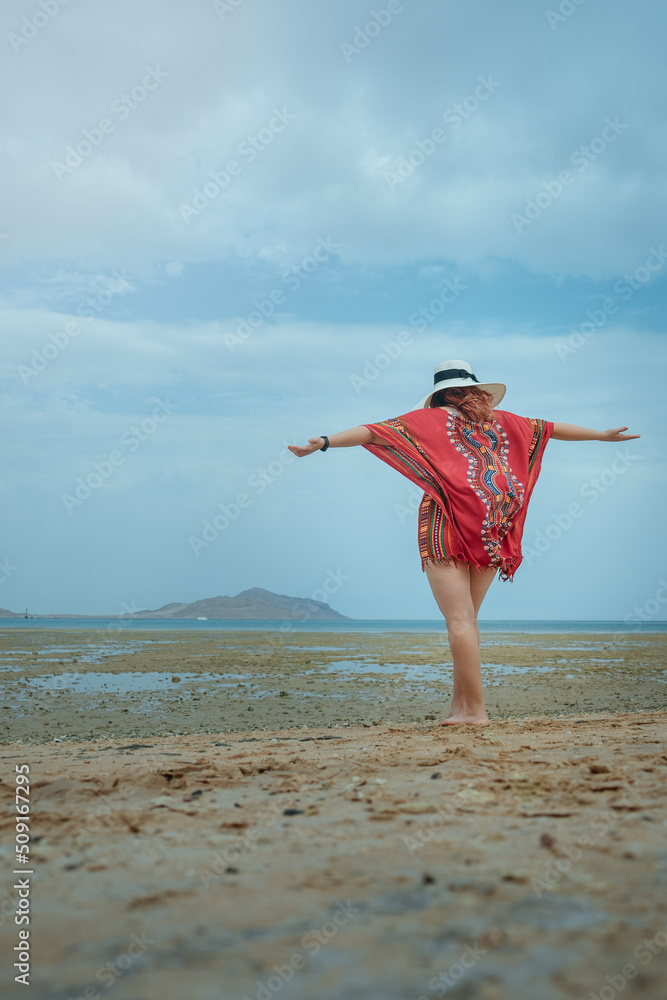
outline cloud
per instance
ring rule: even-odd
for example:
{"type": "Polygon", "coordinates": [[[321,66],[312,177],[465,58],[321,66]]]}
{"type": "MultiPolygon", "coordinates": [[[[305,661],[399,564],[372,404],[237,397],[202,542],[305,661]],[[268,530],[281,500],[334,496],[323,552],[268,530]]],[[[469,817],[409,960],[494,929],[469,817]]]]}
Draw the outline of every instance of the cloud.
{"type": "MultiPolygon", "coordinates": [[[[618,0],[581,4],[562,22],[532,4],[404,2],[390,20],[365,0],[316,5],[305,0],[249,0],[227,5],[118,0],[112,6],[68,3],[47,19],[13,0],[5,9],[6,51],[0,70],[5,128],[0,150],[0,180],[5,196],[0,228],[2,380],[5,404],[4,510],[16,524],[16,572],[3,585],[3,605],[65,610],[113,610],[128,599],[129,573],[149,606],[257,585],[308,594],[336,564],[352,577],[341,610],[353,615],[435,615],[416,567],[414,526],[395,517],[394,504],[405,502],[406,484],[359,448],[286,465],[221,540],[195,560],[186,538],[282,454],[286,443],[407,412],[426,394],[437,361],[467,358],[481,379],[506,381],[508,410],[597,428],[626,422],[643,437],[631,445],[646,456],[549,555],[537,561],[517,588],[523,615],[592,613],[613,618],[652,575],[662,482],[658,405],[665,348],[659,309],[664,278],[643,266],[665,231],[663,95],[650,69],[662,64],[663,8],[652,0],[641,14],[618,0]],[[67,511],[60,496],[90,474],[103,477],[84,503],[67,511]],[[151,417],[156,398],[175,407],[164,423],[151,417]],[[619,582],[616,542],[630,554],[619,582]],[[123,459],[106,478],[109,456],[116,449],[123,459]],[[601,567],[609,568],[602,586],[592,582],[601,567]],[[573,588],[571,564],[583,567],[573,588]]],[[[553,443],[530,517],[535,528],[568,506],[586,480],[606,467],[606,445],[553,443]]]]}
{"type": "MultiPolygon", "coordinates": [[[[41,593],[47,610],[111,610],[129,597],[128,566],[147,604],[237,590],[254,583],[300,594],[310,579],[339,566],[353,581],[341,609],[355,616],[435,616],[416,564],[416,523],[396,517],[395,505],[406,505],[411,485],[360,449],[341,449],[285,465],[285,444],[303,442],[310,436],[406,413],[429,388],[434,363],[447,357],[468,359],[482,378],[507,382],[506,408],[523,414],[600,428],[628,423],[642,437],[627,446],[640,458],[556,546],[524,569],[511,600],[499,591],[496,617],[544,617],[547,604],[556,616],[577,617],[585,607],[593,617],[612,617],[632,600],[620,587],[593,592],[592,578],[607,561],[611,580],[620,524],[628,525],[628,506],[641,500],[642,519],[629,528],[635,555],[647,579],[664,475],[653,400],[660,396],[666,349],[663,337],[616,327],[592,337],[565,365],[556,354],[557,338],[459,326],[420,335],[358,395],[349,377],[398,333],[398,327],[281,322],[258,332],[256,339],[230,357],[212,324],[177,325],[99,322],[28,389],[10,377],[18,352],[7,336],[4,490],[5,516],[19,523],[28,515],[31,526],[7,553],[23,569],[6,582],[5,606],[33,606],[41,593]],[[253,502],[217,541],[195,558],[187,539],[242,492],[253,502]],[[119,451],[124,461],[77,506],[68,511],[61,496],[73,496],[79,480],[107,472],[110,453],[119,451]],[[49,573],[38,583],[39,567],[56,558],[68,564],[55,593],[49,573]],[[576,559],[581,568],[577,586],[589,588],[585,595],[564,582],[565,561],[576,559]],[[627,369],[627,345],[631,336],[637,357],[654,359],[648,370],[627,369]],[[169,419],[153,428],[150,422],[156,398],[174,407],[169,419]],[[103,571],[90,592],[81,585],[90,575],[90,544],[103,571]],[[318,536],[316,554],[303,540],[318,536]],[[266,474],[271,482],[259,493],[258,482],[266,474]]],[[[526,526],[531,538],[580,497],[582,486],[606,470],[619,447],[596,443],[552,442],[526,526]]],[[[37,330],[45,320],[41,314],[32,318],[37,330]]]]}
{"type": "Polygon", "coordinates": [[[369,16],[365,5],[350,0],[317,11],[300,0],[278,7],[268,3],[242,4],[220,20],[212,3],[185,8],[149,0],[140,7],[121,0],[113,8],[72,6],[63,10],[22,50],[4,60],[4,93],[12,92],[0,178],[10,196],[3,226],[9,237],[0,248],[6,262],[60,258],[81,267],[150,269],[165,261],[197,262],[227,255],[255,256],[277,239],[302,254],[315,233],[334,233],[345,263],[387,265],[439,256],[465,266],[480,266],[489,255],[513,261],[534,272],[608,277],[619,272],[657,237],[666,199],[659,172],[644,166],[665,156],[659,92],[650,74],[618,72],[613,38],[622,33],[626,66],[652,50],[665,11],[653,3],[651,17],[638,18],[617,0],[605,4],[605,34],[599,33],[599,13],[587,6],[554,31],[543,11],[515,2],[495,8],[470,2],[454,11],[432,3],[411,3],[348,65],[339,48],[369,16]],[[51,166],[106,116],[115,128],[59,182],[51,166]],[[233,159],[241,169],[200,214],[184,222],[178,209],[233,159]],[[391,189],[385,175],[427,142],[438,127],[448,135],[409,175],[391,189]],[[520,234],[510,218],[540,196],[546,207],[520,234]],[[548,206],[545,185],[555,186],[564,170],[572,171],[574,180],[548,206]],[[140,101],[142,80],[159,65],[163,80],[140,101]],[[602,149],[600,138],[609,120],[623,123],[623,130],[602,149]],[[281,131],[269,136],[271,121],[285,110],[295,118],[281,131]],[[479,81],[495,81],[482,101],[479,81]],[[123,118],[112,110],[116,101],[128,112],[123,118]]]}

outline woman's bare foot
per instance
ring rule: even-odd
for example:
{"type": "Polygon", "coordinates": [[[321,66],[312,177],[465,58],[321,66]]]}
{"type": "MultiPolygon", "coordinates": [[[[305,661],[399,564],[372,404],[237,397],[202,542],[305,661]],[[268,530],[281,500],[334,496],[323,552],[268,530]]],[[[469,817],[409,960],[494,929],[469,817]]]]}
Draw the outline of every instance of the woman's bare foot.
{"type": "Polygon", "coordinates": [[[489,725],[490,721],[486,713],[472,713],[462,710],[455,713],[450,713],[443,721],[439,723],[440,726],[464,724],[489,725]]]}

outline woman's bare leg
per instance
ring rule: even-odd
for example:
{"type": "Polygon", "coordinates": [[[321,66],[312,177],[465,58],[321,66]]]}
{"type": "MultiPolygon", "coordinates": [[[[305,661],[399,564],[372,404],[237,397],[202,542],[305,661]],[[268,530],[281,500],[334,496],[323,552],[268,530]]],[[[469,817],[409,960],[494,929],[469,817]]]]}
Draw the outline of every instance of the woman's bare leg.
{"type": "MultiPolygon", "coordinates": [[[[474,616],[474,624],[478,651],[480,647],[480,632],[477,619],[478,613],[484,598],[496,573],[496,569],[490,568],[480,571],[470,565],[469,570],[470,595],[472,601],[474,616]]],[[[465,701],[462,696],[460,683],[457,679],[459,672],[454,669],[454,687],[452,703],[448,718],[458,713],[465,708],[465,701]]]]}
{"type": "Polygon", "coordinates": [[[481,675],[481,665],[479,649],[480,639],[477,616],[481,604],[496,571],[493,567],[479,571],[465,563],[458,562],[454,564],[427,563],[425,568],[428,580],[439,608],[445,618],[453,661],[453,682],[454,688],[450,713],[441,724],[476,723],[488,723],[488,718],[484,705],[481,675]]]}
{"type": "Polygon", "coordinates": [[[470,572],[467,564],[460,562],[447,564],[430,563],[426,565],[426,574],[438,606],[445,619],[453,662],[453,694],[450,712],[444,723],[462,722],[466,720],[483,722],[488,720],[483,701],[478,635],[475,611],[471,593],[470,572]]]}
{"type": "Polygon", "coordinates": [[[489,567],[483,570],[479,571],[470,566],[470,587],[475,615],[475,622],[477,637],[479,646],[480,638],[479,628],[477,622],[477,616],[485,596],[495,576],[497,569],[493,567],[489,567]]]}

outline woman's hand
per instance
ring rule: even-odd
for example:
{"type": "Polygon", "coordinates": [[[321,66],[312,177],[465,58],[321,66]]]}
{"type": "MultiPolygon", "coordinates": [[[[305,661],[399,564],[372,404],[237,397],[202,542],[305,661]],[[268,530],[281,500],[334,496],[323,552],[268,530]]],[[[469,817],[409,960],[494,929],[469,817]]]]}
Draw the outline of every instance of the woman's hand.
{"type": "Polygon", "coordinates": [[[309,439],[309,444],[306,446],[296,446],[288,445],[288,449],[297,457],[301,458],[311,454],[321,449],[325,442],[323,437],[314,437],[309,439]]]}
{"type": "Polygon", "coordinates": [[[552,436],[555,440],[576,441],[594,440],[612,442],[619,442],[639,438],[640,434],[626,434],[620,433],[627,430],[627,426],[610,429],[603,431],[555,421],[553,429],[552,436]]]}
{"type": "Polygon", "coordinates": [[[601,432],[601,440],[611,442],[617,442],[638,438],[642,435],[636,434],[623,434],[622,431],[628,430],[627,426],[623,427],[605,430],[601,432]]]}

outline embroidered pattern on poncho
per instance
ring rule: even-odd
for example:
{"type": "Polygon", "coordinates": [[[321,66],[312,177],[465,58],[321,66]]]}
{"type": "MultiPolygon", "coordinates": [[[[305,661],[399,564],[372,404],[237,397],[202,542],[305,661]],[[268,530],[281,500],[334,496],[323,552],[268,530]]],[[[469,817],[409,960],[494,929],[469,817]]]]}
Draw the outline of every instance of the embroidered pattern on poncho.
{"type": "Polygon", "coordinates": [[[486,515],[480,527],[484,549],[489,553],[491,565],[499,565],[502,561],[499,553],[500,545],[523,501],[524,485],[513,474],[507,462],[509,446],[507,435],[499,424],[496,429],[486,423],[480,425],[468,420],[453,418],[448,421],[447,428],[449,440],[468,462],[467,480],[472,490],[485,503],[486,515]]]}

